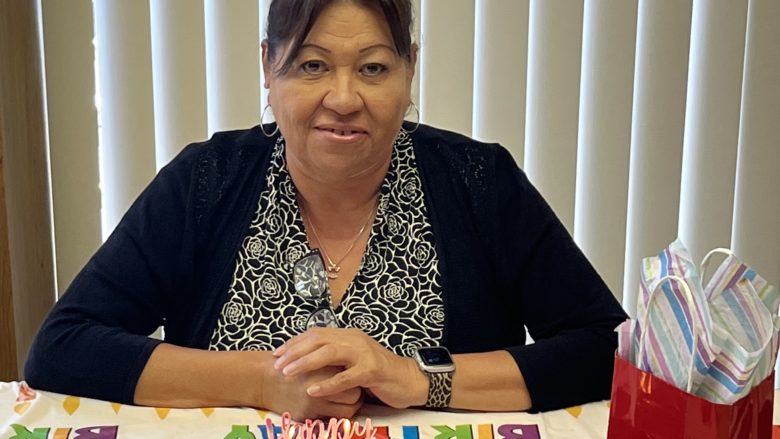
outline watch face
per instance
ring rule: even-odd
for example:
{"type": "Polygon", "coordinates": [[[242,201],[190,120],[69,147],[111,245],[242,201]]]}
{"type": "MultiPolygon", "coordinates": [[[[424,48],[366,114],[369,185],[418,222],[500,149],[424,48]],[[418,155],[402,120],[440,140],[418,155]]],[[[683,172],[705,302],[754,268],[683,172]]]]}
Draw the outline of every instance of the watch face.
{"type": "Polygon", "coordinates": [[[453,361],[448,350],[443,347],[428,347],[418,349],[417,353],[419,357],[426,366],[447,366],[452,365],[453,361]]]}

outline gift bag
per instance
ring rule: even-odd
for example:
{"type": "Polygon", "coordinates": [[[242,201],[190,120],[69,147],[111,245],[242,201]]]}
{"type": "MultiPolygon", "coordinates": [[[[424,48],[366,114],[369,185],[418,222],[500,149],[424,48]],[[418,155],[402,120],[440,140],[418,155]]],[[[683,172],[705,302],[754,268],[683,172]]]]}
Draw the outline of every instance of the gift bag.
{"type": "Polygon", "coordinates": [[[607,439],[683,439],[772,439],[772,430],[774,383],[774,374],[770,375],[747,395],[732,405],[712,403],[675,387],[647,372],[643,371],[616,355],[615,362],[607,439]]]}
{"type": "Polygon", "coordinates": [[[609,439],[624,438],[764,438],[771,439],[774,388],[773,367],[776,359],[778,340],[780,292],[743,264],[729,250],[717,249],[706,256],[700,267],[696,267],[679,239],[655,257],[643,259],[636,320],[629,320],[618,327],[619,347],[616,353],[608,434],[609,439]],[[720,252],[728,255],[704,288],[704,275],[711,255],[720,252]]]}

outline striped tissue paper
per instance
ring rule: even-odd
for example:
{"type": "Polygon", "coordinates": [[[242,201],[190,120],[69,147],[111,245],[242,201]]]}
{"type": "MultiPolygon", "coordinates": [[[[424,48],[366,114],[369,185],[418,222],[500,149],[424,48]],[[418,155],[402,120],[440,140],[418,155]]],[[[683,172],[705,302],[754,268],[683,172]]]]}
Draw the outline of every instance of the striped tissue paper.
{"type": "Polygon", "coordinates": [[[780,292],[726,249],[715,249],[706,256],[700,267],[696,266],[682,242],[678,239],[654,257],[645,258],[642,262],[636,320],[628,320],[618,327],[619,339],[618,355],[640,368],[682,389],[715,403],[731,404],[749,393],[752,388],[770,375],[774,367],[778,346],[780,292]],[[711,256],[721,252],[728,255],[702,287],[711,256]]]}

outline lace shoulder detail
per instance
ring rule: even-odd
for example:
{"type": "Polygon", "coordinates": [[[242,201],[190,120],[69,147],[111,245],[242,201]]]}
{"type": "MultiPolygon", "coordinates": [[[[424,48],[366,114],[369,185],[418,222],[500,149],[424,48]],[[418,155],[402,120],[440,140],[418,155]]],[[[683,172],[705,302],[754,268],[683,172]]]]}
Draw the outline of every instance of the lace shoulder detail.
{"type": "Polygon", "coordinates": [[[439,157],[429,157],[435,160],[445,163],[451,178],[455,178],[457,182],[465,186],[472,202],[476,206],[484,205],[495,189],[495,167],[496,153],[500,145],[483,143],[468,139],[469,141],[454,144],[435,141],[421,147],[433,149],[432,154],[439,157]]]}
{"type": "Polygon", "coordinates": [[[212,139],[199,145],[200,150],[195,161],[192,174],[194,211],[196,224],[200,225],[205,217],[209,214],[225,194],[247,170],[251,163],[256,163],[258,156],[264,156],[270,153],[274,144],[272,139],[259,138],[252,130],[216,133],[212,139]]]}

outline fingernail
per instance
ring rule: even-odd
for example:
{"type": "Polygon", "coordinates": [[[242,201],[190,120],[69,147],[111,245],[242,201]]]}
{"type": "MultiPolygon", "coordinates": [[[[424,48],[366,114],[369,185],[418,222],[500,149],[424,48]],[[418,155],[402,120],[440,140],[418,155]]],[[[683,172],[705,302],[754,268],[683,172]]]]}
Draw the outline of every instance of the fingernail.
{"type": "Polygon", "coordinates": [[[307,388],[307,394],[311,395],[309,396],[314,396],[314,394],[319,393],[320,389],[321,389],[320,386],[315,384],[307,388]]]}
{"type": "Polygon", "coordinates": [[[283,369],[282,372],[284,375],[288,375],[292,373],[296,370],[296,366],[294,364],[290,364],[283,369]]]}
{"type": "Polygon", "coordinates": [[[274,363],[273,367],[277,370],[280,369],[280,368],[283,363],[284,359],[282,358],[278,358],[274,363]]]}

